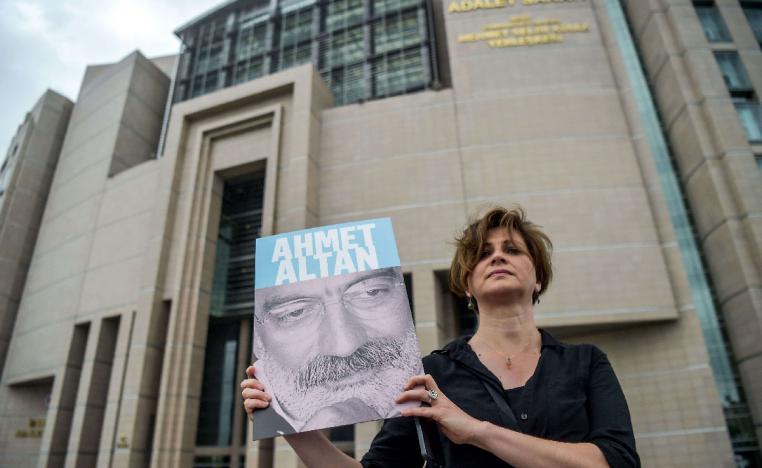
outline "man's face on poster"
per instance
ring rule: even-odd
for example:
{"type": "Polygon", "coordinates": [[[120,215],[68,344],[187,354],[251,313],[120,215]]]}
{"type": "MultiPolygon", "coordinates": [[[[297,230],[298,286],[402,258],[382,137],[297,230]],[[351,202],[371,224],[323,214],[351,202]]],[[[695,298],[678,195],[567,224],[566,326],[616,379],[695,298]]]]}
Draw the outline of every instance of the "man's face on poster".
{"type": "Polygon", "coordinates": [[[393,401],[410,375],[421,372],[420,358],[412,325],[403,280],[398,267],[349,274],[318,281],[309,281],[258,290],[256,301],[256,327],[255,350],[272,388],[271,392],[292,418],[303,420],[306,424],[301,430],[343,424],[357,420],[367,420],[388,417],[394,406],[393,401]]]}

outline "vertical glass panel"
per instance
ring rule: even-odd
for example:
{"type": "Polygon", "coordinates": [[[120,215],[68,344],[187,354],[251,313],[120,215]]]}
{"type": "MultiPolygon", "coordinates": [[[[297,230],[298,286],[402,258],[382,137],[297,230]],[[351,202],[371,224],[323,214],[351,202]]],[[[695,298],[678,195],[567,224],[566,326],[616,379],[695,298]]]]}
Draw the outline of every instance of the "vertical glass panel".
{"type": "Polygon", "coordinates": [[[750,26],[754,33],[758,42],[762,47],[762,3],[756,2],[753,4],[750,2],[742,2],[742,6],[748,20],[750,26]]]}
{"type": "Polygon", "coordinates": [[[337,69],[330,73],[328,81],[334,95],[337,106],[359,101],[365,98],[365,81],[363,72],[364,64],[360,63],[352,66],[337,69]]]}
{"type": "Polygon", "coordinates": [[[191,93],[191,97],[195,97],[203,94],[204,90],[204,76],[197,76],[193,78],[191,88],[192,86],[191,93]]]}
{"type": "Polygon", "coordinates": [[[298,46],[295,46],[284,48],[281,52],[282,57],[278,60],[280,60],[276,65],[277,69],[281,70],[300,64],[309,62],[311,59],[311,43],[305,43],[298,46]]]}
{"type": "Polygon", "coordinates": [[[415,50],[405,53],[397,53],[381,58],[374,64],[373,71],[376,95],[382,96],[398,94],[412,88],[424,85],[427,80],[427,70],[425,69],[420,50],[415,50]]]}
{"type": "Polygon", "coordinates": [[[210,455],[212,456],[195,456],[193,462],[193,468],[230,468],[231,465],[230,460],[230,456],[210,455]]]}
{"type": "Polygon", "coordinates": [[[327,13],[325,20],[325,27],[328,31],[343,27],[347,27],[355,24],[361,21],[364,16],[364,11],[363,0],[336,0],[329,3],[326,8],[327,13]]]}
{"type": "Polygon", "coordinates": [[[222,213],[218,238],[212,292],[212,306],[210,312],[213,316],[237,316],[250,314],[254,303],[254,266],[255,242],[260,233],[264,175],[260,175],[240,181],[226,181],[223,197],[222,213]]]}
{"type": "Polygon", "coordinates": [[[374,16],[382,15],[388,12],[393,11],[399,10],[416,5],[420,4],[422,2],[419,0],[374,0],[372,3],[374,16]]]}
{"type": "Polygon", "coordinates": [[[656,109],[642,67],[619,0],[606,0],[606,5],[618,47],[622,54],[629,82],[635,96],[638,109],[642,119],[646,139],[652,151],[661,187],[677,237],[677,241],[690,286],[691,294],[709,355],[709,362],[722,403],[728,428],[731,435],[737,466],[758,466],[753,460],[745,456],[749,447],[753,443],[752,452],[760,452],[755,442],[750,442],[743,427],[748,424],[739,422],[748,412],[744,399],[742,389],[738,384],[737,373],[727,341],[722,315],[718,313],[691,223],[682,192],[656,109]],[[737,411],[744,406],[743,411],[737,411]]]}
{"type": "Polygon", "coordinates": [[[264,57],[257,57],[245,62],[239,62],[236,66],[234,78],[234,83],[237,84],[252,80],[263,75],[264,73],[264,57]]]}
{"type": "Polygon", "coordinates": [[[741,61],[738,53],[734,51],[725,51],[721,52],[715,52],[715,56],[729,90],[747,90],[751,88],[751,84],[741,61]]]}
{"type": "Polygon", "coordinates": [[[419,0],[331,0],[319,3],[314,0],[278,0],[279,14],[271,17],[269,1],[259,0],[255,4],[238,1],[236,15],[213,14],[182,33],[185,54],[178,72],[174,97],[176,102],[199,96],[226,86],[242,83],[293,66],[311,61],[316,63],[323,77],[336,94],[335,104],[339,105],[425,88],[433,74],[429,45],[425,38],[433,39],[428,28],[427,2],[419,0]],[[406,59],[414,68],[402,73],[397,58],[383,64],[373,63],[375,54],[391,54],[416,47],[406,59]],[[381,70],[384,82],[379,88],[384,94],[371,93],[372,70],[381,70]],[[365,17],[368,7],[373,13],[373,20],[365,17]],[[375,43],[375,52],[371,55],[370,46],[375,43]]]}
{"type": "Polygon", "coordinates": [[[216,249],[215,264],[215,273],[213,279],[211,298],[210,311],[210,316],[220,316],[224,315],[224,311],[225,295],[227,287],[227,274],[223,273],[227,271],[230,257],[231,227],[227,221],[223,218],[219,230],[216,249]]]}
{"type": "Polygon", "coordinates": [[[221,322],[211,318],[209,325],[205,356],[196,442],[197,446],[229,446],[231,442],[234,396],[236,389],[236,375],[237,367],[236,358],[240,325],[238,321],[221,322]]]}
{"type": "Polygon", "coordinates": [[[715,5],[697,5],[695,8],[704,30],[707,39],[711,42],[723,42],[731,40],[730,35],[718,9],[715,5]]]}
{"type": "Polygon", "coordinates": [[[341,65],[356,62],[363,59],[365,55],[364,48],[363,31],[361,26],[350,30],[335,33],[323,40],[320,47],[321,61],[321,69],[329,69],[341,65]]]}
{"type": "Polygon", "coordinates": [[[735,104],[740,120],[746,132],[748,138],[750,142],[762,142],[762,106],[756,102],[739,102],[735,104]]]}
{"type": "Polygon", "coordinates": [[[411,314],[414,322],[415,320],[415,316],[413,294],[413,279],[411,273],[404,273],[403,276],[406,291],[409,303],[411,314]]]}
{"type": "Polygon", "coordinates": [[[207,74],[204,80],[203,91],[204,94],[214,91],[218,88],[219,80],[219,76],[220,78],[219,72],[214,71],[208,74],[207,74]]]}
{"type": "Polygon", "coordinates": [[[373,35],[374,41],[375,53],[383,53],[392,50],[403,48],[420,42],[421,38],[418,11],[414,10],[400,16],[396,15],[382,19],[374,24],[373,35]]]}
{"type": "Polygon", "coordinates": [[[242,28],[239,32],[238,42],[236,48],[236,59],[241,60],[264,52],[266,48],[266,35],[267,27],[266,23],[258,23],[242,28]]]}
{"type": "Polygon", "coordinates": [[[285,46],[310,39],[312,35],[312,9],[303,9],[282,16],[281,29],[281,35],[280,42],[281,46],[285,46]]]}

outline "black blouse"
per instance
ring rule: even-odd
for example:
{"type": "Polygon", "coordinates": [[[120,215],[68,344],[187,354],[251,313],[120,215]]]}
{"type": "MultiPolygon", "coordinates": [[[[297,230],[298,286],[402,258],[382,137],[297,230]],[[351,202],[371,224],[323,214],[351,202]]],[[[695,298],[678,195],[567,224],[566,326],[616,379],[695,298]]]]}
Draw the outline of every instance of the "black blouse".
{"type": "MultiPolygon", "coordinates": [[[[464,411],[477,419],[489,421],[497,425],[549,440],[568,442],[590,442],[599,447],[611,467],[640,467],[640,462],[637,454],[628,408],[621,388],[606,355],[594,345],[573,345],[560,343],[542,329],[542,351],[535,371],[522,390],[507,396],[499,380],[481,363],[467,342],[470,337],[463,337],[424,358],[424,369],[434,378],[442,392],[464,411]],[[506,406],[494,402],[493,395],[502,396],[511,408],[515,418],[508,417],[501,408],[506,406]]],[[[362,462],[364,467],[420,468],[422,462],[413,418],[397,418],[387,420],[362,462]]],[[[445,467],[504,467],[511,466],[489,453],[474,446],[454,444],[440,434],[445,467]]]]}

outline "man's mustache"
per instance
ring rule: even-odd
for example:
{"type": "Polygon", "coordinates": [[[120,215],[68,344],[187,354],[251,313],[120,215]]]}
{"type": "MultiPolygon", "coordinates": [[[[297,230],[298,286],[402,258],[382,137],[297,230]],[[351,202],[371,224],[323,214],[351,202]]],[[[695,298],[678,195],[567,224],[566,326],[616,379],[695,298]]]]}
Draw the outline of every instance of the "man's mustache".
{"type": "Polygon", "coordinates": [[[368,370],[379,369],[397,357],[402,355],[403,347],[401,341],[389,339],[368,342],[359,347],[350,356],[338,356],[330,355],[318,356],[306,365],[298,374],[296,378],[297,388],[301,391],[305,391],[313,387],[335,382],[357,373],[368,370]]]}

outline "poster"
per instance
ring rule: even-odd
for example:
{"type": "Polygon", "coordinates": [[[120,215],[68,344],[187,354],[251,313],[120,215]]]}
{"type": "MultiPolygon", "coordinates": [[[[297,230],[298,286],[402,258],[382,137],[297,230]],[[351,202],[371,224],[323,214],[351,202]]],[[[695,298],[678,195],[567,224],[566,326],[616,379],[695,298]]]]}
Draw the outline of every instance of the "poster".
{"type": "Polygon", "coordinates": [[[254,440],[269,437],[399,416],[402,406],[393,402],[411,376],[423,373],[420,354],[391,223],[387,218],[308,229],[256,239],[255,301],[253,345],[256,375],[273,399],[267,409],[255,411],[253,417],[254,440]]]}

